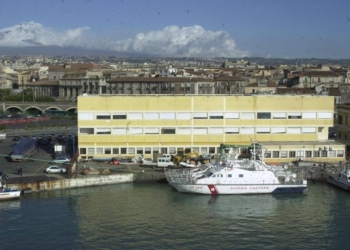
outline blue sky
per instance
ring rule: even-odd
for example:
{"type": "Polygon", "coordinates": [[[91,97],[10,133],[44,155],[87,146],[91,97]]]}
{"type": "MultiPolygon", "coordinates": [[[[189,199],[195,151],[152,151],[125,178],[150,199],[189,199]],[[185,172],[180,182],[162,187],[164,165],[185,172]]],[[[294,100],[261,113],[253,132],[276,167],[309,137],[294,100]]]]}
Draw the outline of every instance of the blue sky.
{"type": "Polygon", "coordinates": [[[84,40],[84,46],[88,46],[86,37],[90,37],[94,47],[99,46],[99,40],[105,39],[105,46],[109,46],[117,50],[133,50],[138,52],[144,50],[152,54],[158,45],[163,48],[157,52],[167,54],[167,46],[171,52],[167,55],[193,55],[214,56],[216,52],[219,56],[226,55],[294,58],[298,57],[339,58],[350,58],[349,46],[350,38],[350,1],[344,0],[331,1],[275,0],[246,1],[234,0],[178,0],[174,1],[162,0],[1,0],[0,11],[0,29],[12,26],[22,22],[34,21],[56,32],[61,32],[82,27],[89,27],[84,40]],[[180,41],[181,37],[188,37],[193,33],[194,38],[180,41]],[[164,29],[170,26],[177,26],[178,29],[164,29]],[[146,38],[142,36],[135,37],[141,33],[147,34],[146,38]],[[223,48],[228,44],[230,49],[223,48]],[[194,28],[196,24],[202,28],[194,28]],[[211,53],[204,52],[211,49],[211,53]],[[190,28],[183,31],[184,27],[190,28]]]}

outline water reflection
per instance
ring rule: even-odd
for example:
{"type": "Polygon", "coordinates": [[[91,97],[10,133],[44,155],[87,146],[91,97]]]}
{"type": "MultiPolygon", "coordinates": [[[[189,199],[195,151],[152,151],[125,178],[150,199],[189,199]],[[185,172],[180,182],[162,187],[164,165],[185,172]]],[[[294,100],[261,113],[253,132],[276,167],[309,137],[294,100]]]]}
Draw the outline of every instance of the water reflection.
{"type": "Polygon", "coordinates": [[[20,200],[10,200],[8,201],[1,201],[0,204],[0,213],[7,210],[16,210],[21,208],[21,205],[20,200]]]}
{"type": "Polygon", "coordinates": [[[37,243],[31,248],[39,248],[42,241],[42,235],[46,235],[47,248],[58,247],[72,249],[109,249],[116,245],[118,249],[164,249],[168,248],[203,249],[236,248],[255,249],[271,246],[280,249],[328,249],[339,242],[345,245],[349,243],[346,235],[349,231],[350,217],[346,214],[350,207],[350,194],[319,184],[311,186],[307,195],[221,195],[215,196],[179,193],[166,184],[129,183],[117,185],[36,193],[23,196],[20,201],[0,202],[0,218],[2,222],[0,229],[0,240],[11,240],[10,244],[1,246],[5,249],[21,248],[21,244],[5,233],[10,228],[16,234],[21,234],[23,238],[37,243]],[[56,234],[47,235],[47,231],[53,230],[56,234]]]}

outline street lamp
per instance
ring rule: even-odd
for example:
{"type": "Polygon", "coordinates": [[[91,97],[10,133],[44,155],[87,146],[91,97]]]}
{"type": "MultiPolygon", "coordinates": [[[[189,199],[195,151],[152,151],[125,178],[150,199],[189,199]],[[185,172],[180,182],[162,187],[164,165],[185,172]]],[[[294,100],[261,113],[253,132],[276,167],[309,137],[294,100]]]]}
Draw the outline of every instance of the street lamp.
{"type": "Polygon", "coordinates": [[[22,83],[22,115],[24,112],[24,84],[23,75],[22,77],[22,81],[21,79],[22,83]]]}

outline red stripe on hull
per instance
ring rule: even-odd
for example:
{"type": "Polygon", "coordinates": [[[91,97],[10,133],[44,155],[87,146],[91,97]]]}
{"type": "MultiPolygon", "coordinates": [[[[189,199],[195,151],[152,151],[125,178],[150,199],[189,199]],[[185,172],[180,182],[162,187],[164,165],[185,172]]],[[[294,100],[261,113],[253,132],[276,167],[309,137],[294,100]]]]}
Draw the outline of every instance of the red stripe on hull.
{"type": "Polygon", "coordinates": [[[211,194],[215,195],[219,194],[215,186],[216,185],[208,185],[209,190],[211,193],[211,194]]]}

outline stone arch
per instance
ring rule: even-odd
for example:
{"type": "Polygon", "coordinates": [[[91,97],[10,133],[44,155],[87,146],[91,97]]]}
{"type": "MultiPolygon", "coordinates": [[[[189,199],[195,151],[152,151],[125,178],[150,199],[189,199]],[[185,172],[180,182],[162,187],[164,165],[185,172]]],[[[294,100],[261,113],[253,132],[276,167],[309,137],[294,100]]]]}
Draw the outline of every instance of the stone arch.
{"type": "Polygon", "coordinates": [[[31,106],[27,108],[24,110],[24,111],[31,114],[37,114],[41,115],[43,112],[41,108],[35,106],[31,106]]]}
{"type": "Polygon", "coordinates": [[[23,113],[23,109],[21,107],[17,106],[9,106],[5,108],[5,111],[9,113],[18,113],[18,112],[23,113]],[[16,112],[16,110],[17,110],[19,111],[16,112]]]}
{"type": "Polygon", "coordinates": [[[50,110],[57,110],[62,111],[62,109],[58,107],[49,107],[45,108],[45,111],[50,110]]]}
{"type": "Polygon", "coordinates": [[[70,107],[66,109],[67,114],[70,116],[76,116],[77,114],[77,107],[70,107]]]}

